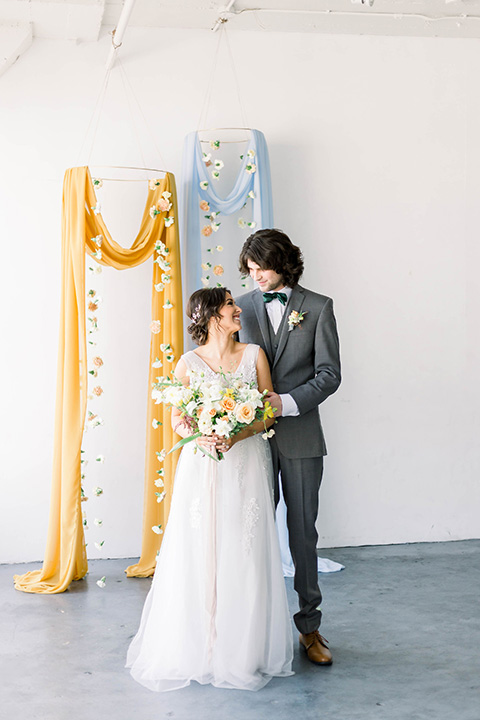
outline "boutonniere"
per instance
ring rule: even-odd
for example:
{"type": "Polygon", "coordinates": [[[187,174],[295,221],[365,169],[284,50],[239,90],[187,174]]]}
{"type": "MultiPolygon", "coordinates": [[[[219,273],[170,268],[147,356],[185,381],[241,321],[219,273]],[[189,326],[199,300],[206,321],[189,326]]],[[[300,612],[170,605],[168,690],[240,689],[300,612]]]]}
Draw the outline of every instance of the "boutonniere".
{"type": "Polygon", "coordinates": [[[304,319],[304,318],[308,311],[300,312],[296,311],[292,311],[288,318],[288,330],[291,331],[296,327],[301,325],[301,323],[304,319]]]}

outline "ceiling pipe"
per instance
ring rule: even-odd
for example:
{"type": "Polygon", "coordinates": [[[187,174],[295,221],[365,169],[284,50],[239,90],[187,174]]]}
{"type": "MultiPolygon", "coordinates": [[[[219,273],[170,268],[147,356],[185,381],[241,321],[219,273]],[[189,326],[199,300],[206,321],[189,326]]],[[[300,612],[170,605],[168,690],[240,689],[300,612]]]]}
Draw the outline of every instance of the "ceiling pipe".
{"type": "Polygon", "coordinates": [[[125,0],[125,2],[116,28],[112,31],[112,46],[110,50],[106,65],[106,70],[108,71],[112,68],[115,61],[117,51],[122,44],[123,39],[130,17],[135,5],[136,0],[125,0]]]}
{"type": "Polygon", "coordinates": [[[231,0],[225,7],[220,10],[219,15],[212,28],[210,29],[214,32],[216,32],[222,24],[227,22],[229,17],[225,17],[231,10],[236,0],[231,0]]]}

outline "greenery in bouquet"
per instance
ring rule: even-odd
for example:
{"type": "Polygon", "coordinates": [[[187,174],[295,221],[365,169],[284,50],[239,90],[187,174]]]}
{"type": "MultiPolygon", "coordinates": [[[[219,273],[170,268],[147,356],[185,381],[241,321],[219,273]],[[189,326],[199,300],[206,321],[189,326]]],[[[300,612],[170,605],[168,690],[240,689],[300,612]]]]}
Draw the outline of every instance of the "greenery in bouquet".
{"type": "MultiPolygon", "coordinates": [[[[256,421],[262,421],[264,425],[263,439],[267,439],[275,433],[273,429],[267,430],[266,423],[268,419],[274,417],[274,411],[269,402],[264,400],[267,390],[260,392],[253,383],[246,383],[233,374],[218,373],[216,380],[206,380],[203,372],[188,371],[190,385],[184,385],[181,381],[167,377],[159,377],[153,387],[152,396],[156,404],[164,403],[168,406],[177,408],[181,414],[181,422],[189,428],[191,434],[178,442],[170,451],[171,452],[202,436],[216,436],[228,438],[238,433],[256,421]]],[[[203,453],[216,460],[224,456],[220,453],[215,458],[198,445],[197,446],[203,453]]]]}

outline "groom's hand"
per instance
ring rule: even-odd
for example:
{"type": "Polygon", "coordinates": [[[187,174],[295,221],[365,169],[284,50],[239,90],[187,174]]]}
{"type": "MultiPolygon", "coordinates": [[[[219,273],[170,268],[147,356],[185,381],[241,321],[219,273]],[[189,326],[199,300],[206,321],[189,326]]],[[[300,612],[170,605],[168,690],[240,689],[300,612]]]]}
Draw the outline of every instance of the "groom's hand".
{"type": "Polygon", "coordinates": [[[273,392],[269,392],[264,398],[269,401],[271,405],[274,410],[275,417],[279,417],[282,416],[282,402],[281,398],[277,393],[273,392]]]}

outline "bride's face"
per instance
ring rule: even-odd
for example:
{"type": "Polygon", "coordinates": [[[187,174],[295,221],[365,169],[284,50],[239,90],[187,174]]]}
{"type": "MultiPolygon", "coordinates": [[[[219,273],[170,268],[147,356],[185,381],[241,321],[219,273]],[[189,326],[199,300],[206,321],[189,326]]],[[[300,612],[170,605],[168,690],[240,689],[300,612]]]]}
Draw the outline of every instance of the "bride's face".
{"type": "Polygon", "coordinates": [[[221,331],[229,333],[235,333],[241,329],[240,315],[242,311],[235,303],[235,301],[232,296],[228,293],[224,305],[219,309],[220,318],[217,327],[221,331]]]}

